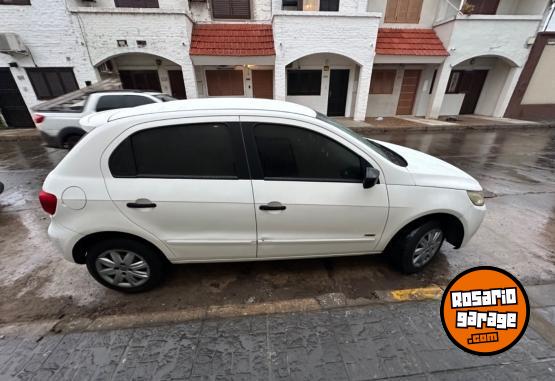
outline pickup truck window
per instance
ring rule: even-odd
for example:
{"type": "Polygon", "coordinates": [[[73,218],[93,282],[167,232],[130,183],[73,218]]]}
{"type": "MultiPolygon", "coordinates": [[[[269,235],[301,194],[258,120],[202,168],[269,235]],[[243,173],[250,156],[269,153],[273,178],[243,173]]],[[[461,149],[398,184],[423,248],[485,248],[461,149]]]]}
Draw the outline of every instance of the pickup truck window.
{"type": "Polygon", "coordinates": [[[104,95],[99,98],[96,108],[96,111],[104,111],[114,109],[133,107],[146,104],[153,103],[155,102],[151,98],[139,95],[104,95]]]}

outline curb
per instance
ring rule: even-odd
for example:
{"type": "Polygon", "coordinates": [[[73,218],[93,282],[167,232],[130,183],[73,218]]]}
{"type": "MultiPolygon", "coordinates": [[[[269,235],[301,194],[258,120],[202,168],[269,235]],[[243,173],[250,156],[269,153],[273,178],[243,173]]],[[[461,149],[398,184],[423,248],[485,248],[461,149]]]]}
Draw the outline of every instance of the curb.
{"type": "Polygon", "coordinates": [[[100,316],[95,318],[77,317],[62,317],[58,319],[46,319],[41,321],[8,323],[0,325],[0,335],[43,335],[76,332],[83,332],[156,326],[194,321],[199,321],[252,316],[329,310],[350,307],[360,307],[377,304],[439,300],[444,289],[436,285],[431,285],[426,287],[410,289],[375,291],[370,298],[349,299],[342,293],[329,293],[314,297],[263,303],[216,305],[212,306],[179,310],[125,315],[126,314],[100,316]]]}
{"type": "Polygon", "coordinates": [[[35,140],[41,141],[42,139],[38,131],[33,128],[27,129],[0,129],[0,142],[26,141],[37,141],[35,140]]]}

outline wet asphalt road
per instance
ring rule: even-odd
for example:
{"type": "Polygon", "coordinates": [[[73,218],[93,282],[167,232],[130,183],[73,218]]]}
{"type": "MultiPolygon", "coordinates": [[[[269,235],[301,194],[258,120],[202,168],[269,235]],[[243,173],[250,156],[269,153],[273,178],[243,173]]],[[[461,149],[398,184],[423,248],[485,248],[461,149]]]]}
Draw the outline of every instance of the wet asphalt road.
{"type": "Polygon", "coordinates": [[[44,178],[64,155],[65,151],[46,148],[36,141],[0,142],[0,181],[5,182],[6,188],[0,199],[0,323],[72,316],[96,317],[107,314],[166,311],[213,305],[274,301],[316,296],[333,292],[343,292],[349,299],[371,300],[375,298],[375,291],[425,286],[431,284],[444,285],[462,270],[479,265],[494,265],[510,271],[526,284],[539,284],[555,282],[555,130],[543,129],[522,130],[469,131],[372,134],[373,138],[408,146],[440,157],[472,174],[490,194],[486,219],[473,240],[462,250],[454,250],[445,243],[441,252],[423,273],[407,276],[392,271],[384,257],[376,256],[227,264],[202,264],[175,266],[163,286],[151,292],[139,295],[123,295],[100,286],[89,277],[85,267],[69,263],[61,259],[46,235],[48,219],[41,209],[36,198],[44,178]]]}

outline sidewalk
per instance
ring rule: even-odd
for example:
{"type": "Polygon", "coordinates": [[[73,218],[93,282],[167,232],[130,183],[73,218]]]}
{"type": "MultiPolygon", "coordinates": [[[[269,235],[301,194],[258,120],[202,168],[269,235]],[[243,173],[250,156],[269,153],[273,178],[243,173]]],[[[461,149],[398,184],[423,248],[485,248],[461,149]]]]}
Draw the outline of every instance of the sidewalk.
{"type": "MultiPolygon", "coordinates": [[[[555,285],[528,287],[530,296],[540,295],[541,301],[532,303],[535,307],[527,332],[517,345],[503,354],[483,357],[470,355],[456,348],[445,335],[438,315],[439,301],[427,301],[378,304],[362,307],[199,321],[158,327],[86,332],[44,336],[4,337],[0,340],[0,380],[26,379],[49,380],[133,380],[169,380],[173,379],[212,380],[313,380],[370,380],[377,379],[438,380],[453,379],[552,380],[555,376],[555,346],[545,336],[545,326],[537,327],[536,314],[554,308],[544,295],[554,295],[555,285]]],[[[555,326],[549,325],[547,333],[554,332],[555,326]]]]}
{"type": "Polygon", "coordinates": [[[368,117],[364,122],[357,122],[350,118],[337,117],[333,118],[345,126],[356,130],[360,128],[368,132],[419,131],[471,130],[479,129],[481,130],[515,128],[548,128],[555,127],[555,121],[550,121],[536,122],[506,118],[499,118],[471,115],[458,115],[454,121],[452,118],[442,117],[438,120],[426,119],[420,117],[410,116],[385,117],[381,118],[368,117]]]}

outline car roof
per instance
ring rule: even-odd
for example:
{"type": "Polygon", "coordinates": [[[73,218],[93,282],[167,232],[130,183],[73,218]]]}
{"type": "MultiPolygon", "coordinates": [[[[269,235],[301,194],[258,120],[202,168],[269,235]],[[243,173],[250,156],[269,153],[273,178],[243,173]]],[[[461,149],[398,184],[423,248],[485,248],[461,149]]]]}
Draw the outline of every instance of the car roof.
{"type": "Polygon", "coordinates": [[[282,101],[266,99],[246,98],[221,98],[205,98],[185,100],[179,100],[161,103],[156,103],[130,108],[121,109],[113,113],[109,116],[108,121],[154,113],[186,111],[244,110],[253,111],[262,111],[266,112],[270,111],[279,112],[293,113],[311,117],[316,117],[316,112],[310,108],[294,103],[282,101]]]}
{"type": "Polygon", "coordinates": [[[145,90],[125,89],[114,89],[110,90],[99,90],[88,92],[86,93],[89,94],[105,94],[103,93],[110,94],[131,93],[147,94],[152,95],[157,94],[161,94],[163,93],[151,90],[145,90]]]}

